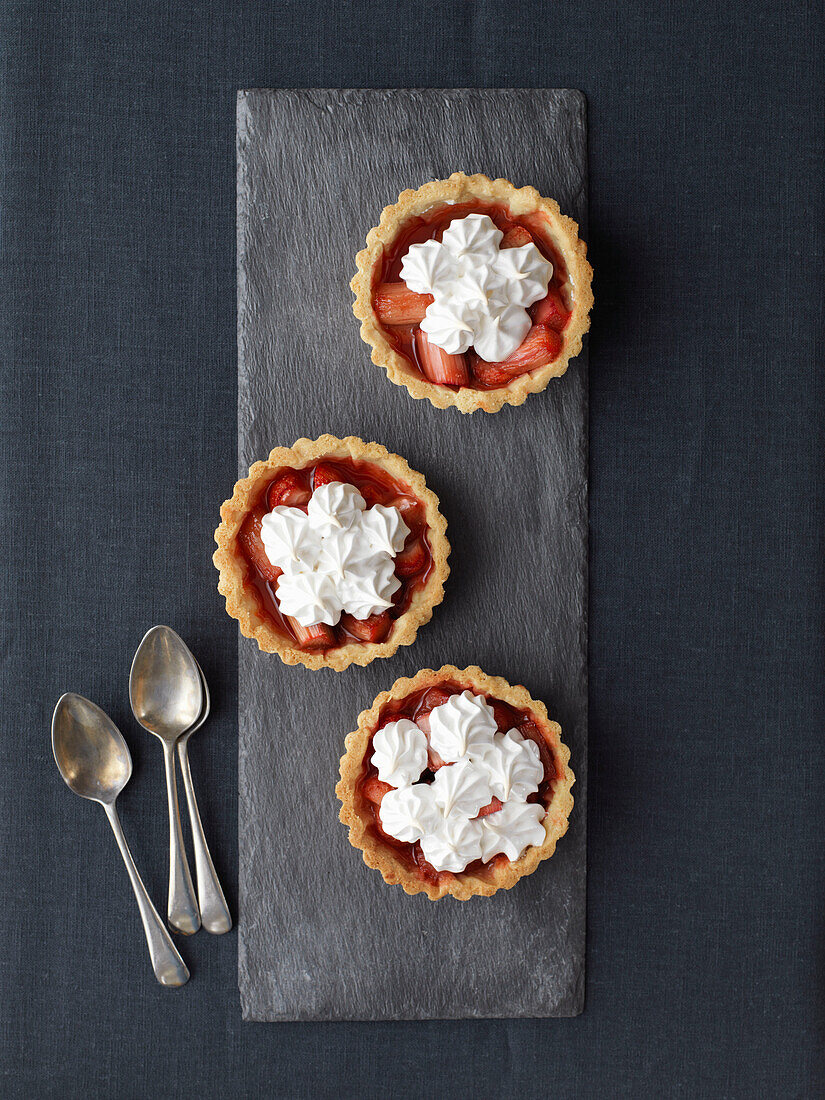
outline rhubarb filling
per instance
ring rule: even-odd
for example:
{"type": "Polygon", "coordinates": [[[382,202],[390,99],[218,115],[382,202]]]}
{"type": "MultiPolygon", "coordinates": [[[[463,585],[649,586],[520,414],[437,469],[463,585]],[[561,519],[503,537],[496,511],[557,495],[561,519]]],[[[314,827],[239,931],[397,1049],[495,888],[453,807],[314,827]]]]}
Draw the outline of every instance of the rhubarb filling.
{"type": "Polygon", "coordinates": [[[403,356],[414,370],[428,381],[454,389],[465,388],[489,390],[504,387],[515,378],[553,362],[561,353],[572,308],[572,293],[563,256],[556,247],[544,216],[540,213],[513,217],[502,204],[475,201],[470,203],[443,205],[411,218],[385,252],[383,263],[377,265],[372,288],[373,306],[385,337],[396,352],[403,356]],[[411,291],[401,279],[402,263],[411,246],[430,240],[440,241],[449,224],[470,214],[486,214],[504,234],[500,248],[516,248],[532,243],[553,266],[547,296],[528,308],[532,326],[517,350],[500,362],[489,362],[481,358],[472,347],[462,354],[449,355],[429,340],[419,325],[433,297],[411,291]]]}
{"type": "Polygon", "coordinates": [[[238,534],[238,545],[248,566],[244,586],[254,594],[259,610],[284,636],[302,649],[322,652],[353,643],[379,643],[389,640],[396,622],[410,607],[416,592],[424,586],[432,570],[433,560],[424,505],[404,482],[391,476],[374,463],[335,456],[300,469],[283,469],[263,485],[238,534]],[[281,611],[276,591],[281,572],[268,558],[261,535],[262,520],[275,507],[284,506],[306,510],[314,490],[333,481],[355,486],[369,507],[380,505],[397,509],[409,530],[403,549],[394,558],[394,572],[401,585],[392,597],[392,608],[364,619],[357,619],[344,613],[336,625],[319,624],[306,627],[281,611]]]}
{"type": "MultiPolygon", "coordinates": [[[[410,871],[425,881],[436,886],[458,877],[452,871],[438,871],[425,859],[420,842],[403,842],[388,834],[381,826],[380,810],[382,798],[393,787],[380,780],[373,758],[373,744],[376,733],[392,722],[407,718],[426,730],[431,711],[453,696],[469,689],[475,694],[479,694],[473,686],[445,680],[440,686],[418,690],[400,700],[394,699],[383,705],[365,753],[362,771],[356,787],[356,794],[368,816],[368,829],[374,837],[389,846],[410,871]]],[[[525,800],[530,803],[541,803],[547,810],[552,799],[556,782],[563,775],[551,739],[544,733],[541,724],[529,710],[516,708],[485,693],[481,693],[493,711],[499,733],[515,730],[537,745],[544,774],[537,790],[525,800]]],[[[486,862],[476,860],[468,864],[458,875],[468,874],[487,879],[496,867],[509,861],[504,854],[499,853],[486,862]]],[[[439,767],[444,766],[430,748],[429,765],[419,782],[432,783],[439,767]]],[[[494,798],[491,804],[482,808],[479,818],[501,809],[501,803],[494,798]]]]}

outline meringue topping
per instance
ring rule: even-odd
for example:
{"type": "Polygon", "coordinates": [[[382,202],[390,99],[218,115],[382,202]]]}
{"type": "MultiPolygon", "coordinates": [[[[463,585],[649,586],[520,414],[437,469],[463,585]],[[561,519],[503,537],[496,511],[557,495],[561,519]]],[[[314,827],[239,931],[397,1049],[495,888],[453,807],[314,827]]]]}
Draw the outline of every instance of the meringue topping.
{"type": "Polygon", "coordinates": [[[445,230],[441,241],[431,240],[411,245],[402,262],[400,277],[412,291],[433,296],[420,326],[430,340],[449,354],[461,354],[472,345],[482,359],[493,363],[505,359],[520,346],[532,324],[526,308],[546,296],[553,269],[533,242],[517,248],[499,249],[503,234],[488,215],[471,214],[463,218],[453,220],[445,230]]]}
{"type": "Polygon", "coordinates": [[[516,860],[528,846],[536,846],[543,843],[545,836],[545,830],[542,822],[545,815],[545,808],[538,803],[508,802],[499,810],[480,819],[481,831],[480,840],[482,853],[481,857],[485,862],[501,852],[510,860],[516,860]]]}
{"type": "Polygon", "coordinates": [[[368,510],[362,494],[350,483],[332,482],[315,488],[305,513],[301,508],[278,506],[261,519],[261,536],[267,559],[282,572],[277,582],[276,594],[281,611],[306,627],[323,623],[334,627],[344,612],[362,620],[392,607],[392,597],[402,585],[394,570],[394,557],[403,547],[410,530],[397,509],[377,504],[368,510]]]}
{"type": "Polygon", "coordinates": [[[381,816],[382,826],[389,834],[402,841],[413,843],[439,831],[443,823],[443,816],[436,805],[431,786],[424,784],[417,784],[388,791],[384,796],[381,803],[381,816]]]}
{"type": "Polygon", "coordinates": [[[324,624],[335,625],[340,617],[340,612],[337,608],[337,603],[334,583],[330,575],[319,573],[299,573],[289,576],[285,573],[279,578],[276,589],[279,605],[283,614],[294,618],[304,625],[324,624]]]}
{"type": "Polygon", "coordinates": [[[442,819],[437,829],[421,837],[421,847],[425,858],[436,869],[442,871],[461,872],[472,861],[481,858],[481,844],[482,830],[480,821],[455,816],[442,819]]]}
{"type": "Polygon", "coordinates": [[[388,724],[374,734],[371,761],[377,770],[379,779],[394,788],[384,795],[378,812],[383,831],[406,843],[420,842],[424,858],[438,871],[460,872],[476,859],[486,861],[501,853],[511,860],[518,859],[528,846],[543,843],[545,806],[525,801],[537,791],[545,773],[537,745],[515,729],[499,733],[493,710],[484,698],[467,690],[456,694],[435,708],[418,724],[406,718],[388,724]],[[431,779],[427,769],[432,754],[444,761],[431,779]],[[480,818],[479,813],[489,807],[495,797],[503,807],[480,818]]]}
{"type": "Polygon", "coordinates": [[[429,714],[430,730],[430,745],[446,763],[452,763],[467,755],[473,755],[492,744],[493,735],[497,732],[497,726],[492,709],[483,697],[474,695],[466,689],[463,693],[453,695],[444,703],[434,708],[429,714]]]}
{"type": "Polygon", "coordinates": [[[319,486],[315,489],[308,504],[306,513],[309,524],[314,531],[324,533],[332,531],[350,529],[366,508],[366,502],[357,488],[349,483],[333,482],[319,486]]]}
{"type": "Polygon", "coordinates": [[[378,778],[396,788],[407,788],[419,778],[427,765],[427,738],[415,723],[406,718],[390,723],[377,732],[374,737],[372,762],[378,771],[378,778]]]}
{"type": "Polygon", "coordinates": [[[544,770],[537,745],[530,738],[525,738],[515,729],[506,734],[498,733],[494,736],[492,745],[486,745],[481,748],[481,760],[487,773],[492,794],[502,802],[522,802],[535,791],[543,778],[544,770]]]}
{"type": "Polygon", "coordinates": [[[437,770],[432,786],[436,802],[446,818],[465,817],[469,819],[476,817],[480,810],[492,800],[489,779],[484,769],[473,764],[467,757],[450,766],[445,766],[437,770]]]}

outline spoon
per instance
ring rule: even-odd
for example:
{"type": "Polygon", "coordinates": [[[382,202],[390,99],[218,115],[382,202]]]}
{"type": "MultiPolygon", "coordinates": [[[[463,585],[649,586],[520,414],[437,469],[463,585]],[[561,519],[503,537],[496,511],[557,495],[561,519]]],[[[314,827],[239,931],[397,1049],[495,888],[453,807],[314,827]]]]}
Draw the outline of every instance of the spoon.
{"type": "Polygon", "coordinates": [[[164,986],[179,987],[187,982],[190,975],[149,897],[137,869],[123,833],[114,802],[132,775],[132,762],[129,750],[120,732],[108,716],[92,702],[77,694],[67,693],[60,698],[54,710],[51,730],[53,755],[64,780],[71,790],[81,797],[100,803],[104,808],[121,852],[138,905],[156,979],[164,986]]]}
{"type": "Polygon", "coordinates": [[[203,927],[212,934],[223,934],[231,929],[232,923],[227,904],[216,873],[206,841],[195,795],[188,757],[188,740],[204,723],[210,711],[210,699],[209,690],[201,668],[193,655],[202,684],[203,702],[201,713],[195,724],[182,734],[177,743],[179,757],[189,813],[195,857],[198,897],[203,927]]]}
{"type": "Polygon", "coordinates": [[[183,843],[175,771],[175,744],[181,734],[196,722],[202,709],[203,688],[197,665],[182,639],[170,627],[156,626],[149,630],[140,643],[131,666],[129,688],[132,711],[140,725],[159,739],[163,745],[169,819],[170,858],[167,915],[170,926],[185,934],[193,934],[200,926],[200,917],[183,843]]]}

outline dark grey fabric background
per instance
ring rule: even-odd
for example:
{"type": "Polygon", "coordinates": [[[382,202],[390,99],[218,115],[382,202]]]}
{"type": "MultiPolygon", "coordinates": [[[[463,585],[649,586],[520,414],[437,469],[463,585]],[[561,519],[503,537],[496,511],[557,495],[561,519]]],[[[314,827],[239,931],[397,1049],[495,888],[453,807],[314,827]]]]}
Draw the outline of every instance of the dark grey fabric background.
{"type": "Polygon", "coordinates": [[[823,441],[821,7],[808,3],[441,3],[80,3],[6,2],[0,28],[3,532],[0,860],[0,1092],[13,1097],[485,1095],[803,1097],[823,1094],[825,945],[825,683],[823,679],[823,441]],[[174,995],[153,980],[123,871],[102,813],[64,790],[49,757],[48,720],[56,696],[68,687],[90,695],[118,719],[135,753],[135,775],[121,802],[125,828],[154,897],[164,896],[161,754],[129,720],[125,681],[132,652],[148,624],[167,620],[193,644],[215,693],[215,715],[192,748],[193,768],[217,864],[236,903],[236,627],[222,613],[210,559],[215,509],[235,477],[234,95],[239,86],[577,86],[589,96],[590,242],[599,298],[591,338],[591,552],[588,986],[585,1014],[573,1020],[362,1025],[254,1025],[240,1023],[234,938],[198,937],[184,946],[194,980],[174,995]]]}

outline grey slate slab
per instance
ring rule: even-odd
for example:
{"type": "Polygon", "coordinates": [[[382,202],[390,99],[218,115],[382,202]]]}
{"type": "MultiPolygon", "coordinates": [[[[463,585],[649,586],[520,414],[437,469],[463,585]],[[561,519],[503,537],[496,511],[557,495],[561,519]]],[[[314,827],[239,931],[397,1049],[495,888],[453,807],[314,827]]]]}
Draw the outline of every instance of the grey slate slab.
{"type": "Polygon", "coordinates": [[[291,1020],[570,1016],[582,1011],[584,985],[585,891],[587,504],[587,347],[563,378],[519,408],[467,416],[414,401],[372,364],[351,311],[353,258],[384,206],[403,189],[461,170],[504,176],[554,196],[586,233],[586,132],[584,95],[568,90],[255,91],[238,96],[238,299],[239,469],[302,435],[355,434],[403,454],[440,496],[453,549],[446,599],[414,645],[388,660],[340,673],[290,668],[242,638],[239,664],[239,983],[245,1020],[291,1020]],[[445,663],[472,664],[526,685],[561,723],[577,779],[571,828],[551,860],[509,892],[464,903],[432,902],[387,886],[348,843],[333,794],[344,737],[373,697],[400,676],[445,663]]]}

